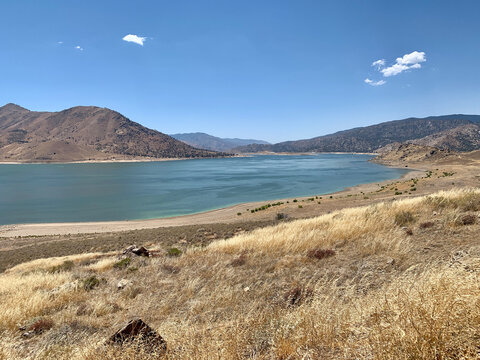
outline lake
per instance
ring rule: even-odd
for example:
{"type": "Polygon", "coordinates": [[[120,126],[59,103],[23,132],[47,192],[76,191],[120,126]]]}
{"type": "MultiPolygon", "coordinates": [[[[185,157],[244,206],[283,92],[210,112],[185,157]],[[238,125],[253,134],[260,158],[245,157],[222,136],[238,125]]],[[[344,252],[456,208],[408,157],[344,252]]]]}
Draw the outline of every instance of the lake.
{"type": "Polygon", "coordinates": [[[258,156],[238,158],[181,160],[160,162],[54,164],[0,164],[0,224],[101,221],[168,217],[196,213],[246,202],[271,200],[329,193],[359,184],[398,178],[409,170],[390,168],[369,162],[370,155],[334,154],[291,156],[258,156]]]}

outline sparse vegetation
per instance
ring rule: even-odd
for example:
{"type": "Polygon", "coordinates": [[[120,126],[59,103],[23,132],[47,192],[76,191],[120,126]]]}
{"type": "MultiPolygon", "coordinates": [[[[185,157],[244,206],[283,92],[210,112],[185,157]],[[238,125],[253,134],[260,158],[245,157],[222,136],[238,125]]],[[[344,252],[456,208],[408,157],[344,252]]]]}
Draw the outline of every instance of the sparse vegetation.
{"type": "Polygon", "coordinates": [[[314,218],[281,222],[223,240],[218,240],[205,247],[187,248],[180,257],[165,256],[165,247],[158,248],[156,257],[134,260],[143,262],[134,275],[114,269],[119,253],[89,254],[38,260],[16,266],[0,275],[0,359],[40,358],[96,360],[101,359],[151,359],[155,354],[143,350],[136,344],[117,346],[99,345],[133,314],[139,314],[168,342],[166,359],[254,358],[263,359],[453,359],[473,359],[477,357],[480,332],[479,284],[480,278],[478,238],[480,224],[452,227],[451,222],[466,215],[479,216],[472,208],[480,206],[480,190],[458,190],[432,195],[345,209],[314,218]],[[43,331],[29,341],[21,337],[17,324],[29,325],[41,319],[48,322],[43,331]],[[437,213],[433,230],[416,230],[414,236],[406,236],[402,226],[418,223],[419,228],[429,229],[433,210],[437,213]],[[133,285],[119,291],[115,285],[124,277],[133,279],[133,285]],[[70,260],[76,265],[65,271],[47,271],[70,260]],[[84,291],[84,285],[89,277],[95,278],[93,291],[84,291]]]}
{"type": "Polygon", "coordinates": [[[167,255],[170,257],[177,257],[181,255],[182,253],[183,252],[179,249],[174,247],[169,249],[168,248],[167,255]]]}

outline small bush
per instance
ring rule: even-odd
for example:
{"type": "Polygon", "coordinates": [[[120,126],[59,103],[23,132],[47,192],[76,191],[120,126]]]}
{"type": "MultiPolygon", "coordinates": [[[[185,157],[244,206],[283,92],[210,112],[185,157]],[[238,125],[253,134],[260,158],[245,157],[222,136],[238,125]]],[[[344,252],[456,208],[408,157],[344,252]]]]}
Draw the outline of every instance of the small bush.
{"type": "Polygon", "coordinates": [[[169,248],[167,252],[167,256],[172,257],[177,257],[181,255],[182,253],[182,251],[180,249],[176,248],[169,248]]]}
{"type": "Polygon", "coordinates": [[[283,220],[288,218],[288,215],[283,213],[277,213],[276,215],[276,219],[279,220],[283,220]]]}
{"type": "Polygon", "coordinates": [[[284,293],[283,297],[284,301],[286,301],[288,306],[296,306],[300,305],[300,304],[313,296],[313,290],[309,288],[305,289],[298,286],[294,286],[289,290],[284,293]]]}
{"type": "Polygon", "coordinates": [[[162,269],[162,270],[168,273],[172,274],[176,274],[180,272],[180,268],[172,265],[165,264],[161,267],[162,269]]]}
{"type": "Polygon", "coordinates": [[[52,319],[47,318],[39,318],[41,319],[36,319],[25,329],[28,331],[32,331],[37,334],[39,334],[52,328],[54,324],[52,319]]]}
{"type": "Polygon", "coordinates": [[[319,259],[327,258],[335,255],[335,251],[331,249],[313,249],[308,251],[307,256],[311,258],[319,259]]]}
{"type": "Polygon", "coordinates": [[[423,229],[430,228],[434,226],[434,222],[428,221],[430,222],[424,222],[420,224],[419,223],[419,228],[423,229]]]}
{"type": "Polygon", "coordinates": [[[124,269],[130,265],[131,261],[132,260],[128,257],[125,258],[117,262],[113,265],[114,268],[119,269],[124,269]]]}
{"type": "Polygon", "coordinates": [[[395,215],[394,223],[399,226],[404,226],[411,223],[415,222],[416,219],[415,218],[413,214],[409,211],[401,211],[395,215]]]}
{"type": "Polygon", "coordinates": [[[242,215],[242,213],[240,212],[238,212],[237,215],[238,216],[242,215]]]}
{"type": "Polygon", "coordinates": [[[402,192],[397,191],[396,190],[395,195],[402,195],[402,192]]]}
{"type": "Polygon", "coordinates": [[[48,271],[51,273],[63,272],[64,271],[69,271],[73,269],[74,265],[73,261],[67,260],[68,261],[64,261],[62,264],[55,266],[51,267],[48,271]]]}
{"type": "Polygon", "coordinates": [[[295,203],[299,201],[296,199],[293,200],[294,204],[295,203]]]}
{"type": "Polygon", "coordinates": [[[96,276],[92,276],[83,280],[83,288],[87,291],[93,290],[94,288],[98,286],[100,282],[96,276]]]}
{"type": "Polygon", "coordinates": [[[234,259],[230,262],[230,266],[235,267],[241,266],[245,264],[246,262],[246,256],[242,254],[234,259]]]}
{"type": "Polygon", "coordinates": [[[471,214],[466,214],[468,215],[464,215],[458,218],[457,223],[460,225],[474,225],[476,222],[476,216],[471,214]]]}
{"type": "Polygon", "coordinates": [[[303,206],[302,205],[298,205],[298,208],[303,208],[303,206]]]}

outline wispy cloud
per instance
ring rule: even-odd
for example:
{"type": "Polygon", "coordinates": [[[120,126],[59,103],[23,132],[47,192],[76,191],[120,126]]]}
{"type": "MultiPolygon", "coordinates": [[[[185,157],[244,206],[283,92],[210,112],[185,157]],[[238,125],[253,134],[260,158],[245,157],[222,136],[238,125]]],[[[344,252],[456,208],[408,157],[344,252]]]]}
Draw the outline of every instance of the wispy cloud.
{"type": "Polygon", "coordinates": [[[65,42],[62,41],[58,41],[57,44],[61,45],[65,42]]]}
{"type": "Polygon", "coordinates": [[[144,43],[147,39],[146,37],[142,37],[137,35],[129,34],[125,36],[121,39],[127,42],[132,42],[142,46],[144,45],[144,43]]]}
{"type": "Polygon", "coordinates": [[[363,81],[366,83],[372,86],[380,86],[385,84],[387,82],[384,80],[374,81],[368,78],[367,78],[363,81]]]}
{"type": "Polygon", "coordinates": [[[374,61],[372,64],[372,66],[377,68],[381,68],[385,66],[385,59],[381,59],[374,61]]]}
{"type": "Polygon", "coordinates": [[[80,50],[78,51],[83,51],[84,50],[81,46],[77,45],[76,47],[75,45],[75,49],[80,50]]]}

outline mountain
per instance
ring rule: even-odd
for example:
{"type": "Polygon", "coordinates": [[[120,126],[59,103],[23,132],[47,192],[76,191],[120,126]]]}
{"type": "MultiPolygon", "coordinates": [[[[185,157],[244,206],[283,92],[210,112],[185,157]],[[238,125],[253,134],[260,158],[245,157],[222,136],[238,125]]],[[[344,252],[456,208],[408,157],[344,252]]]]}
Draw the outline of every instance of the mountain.
{"type": "Polygon", "coordinates": [[[475,124],[480,124],[480,115],[469,115],[453,114],[455,115],[434,116],[423,118],[409,118],[401,120],[391,121],[365,127],[361,127],[338,132],[332,134],[304,140],[292,141],[283,142],[271,145],[249,145],[235,148],[233,151],[246,153],[266,151],[273,152],[374,152],[379,148],[394,142],[404,142],[411,140],[419,139],[444,131],[453,129],[461,126],[475,124]]]}
{"type": "Polygon", "coordinates": [[[469,125],[464,125],[427,136],[423,138],[414,140],[409,140],[408,143],[433,147],[440,149],[450,149],[456,151],[471,151],[480,149],[480,124],[467,124],[469,125]]]}
{"type": "Polygon", "coordinates": [[[210,135],[205,133],[198,132],[196,133],[185,133],[169,135],[176,139],[195,147],[216,151],[227,151],[233,148],[244,146],[252,144],[269,144],[268,142],[261,140],[248,139],[228,138],[221,138],[210,135]]]}
{"type": "Polygon", "coordinates": [[[93,160],[153,158],[178,158],[215,157],[225,155],[220,153],[198,149],[190,146],[156,130],[152,130],[130,120],[119,113],[110,109],[91,106],[79,106],[58,112],[37,112],[31,111],[14,104],[8,104],[0,108],[0,161],[74,161],[93,160]]]}

